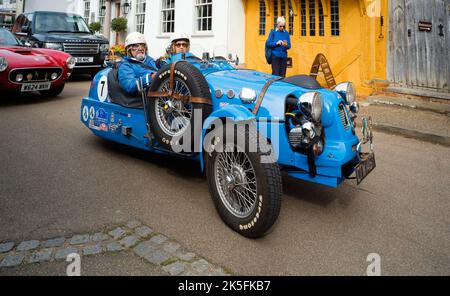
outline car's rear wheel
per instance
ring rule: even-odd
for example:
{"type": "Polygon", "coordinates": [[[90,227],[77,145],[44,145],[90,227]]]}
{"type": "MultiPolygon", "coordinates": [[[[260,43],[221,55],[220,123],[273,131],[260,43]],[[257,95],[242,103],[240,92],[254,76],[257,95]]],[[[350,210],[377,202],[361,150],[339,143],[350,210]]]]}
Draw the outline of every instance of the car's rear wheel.
{"type": "Polygon", "coordinates": [[[45,97],[55,97],[62,93],[63,89],[64,91],[65,84],[60,85],[62,86],[55,87],[45,91],[40,91],[40,94],[45,97]]]}
{"type": "Polygon", "coordinates": [[[256,126],[252,125],[240,125],[226,126],[226,129],[233,129],[232,134],[236,135],[231,139],[226,138],[231,132],[226,132],[208,136],[207,138],[211,145],[216,146],[213,152],[205,152],[206,172],[210,191],[217,210],[224,222],[232,229],[244,236],[251,238],[263,237],[271,228],[279,216],[281,205],[282,184],[280,170],[274,158],[270,155],[271,147],[266,140],[258,137],[256,126]]]}

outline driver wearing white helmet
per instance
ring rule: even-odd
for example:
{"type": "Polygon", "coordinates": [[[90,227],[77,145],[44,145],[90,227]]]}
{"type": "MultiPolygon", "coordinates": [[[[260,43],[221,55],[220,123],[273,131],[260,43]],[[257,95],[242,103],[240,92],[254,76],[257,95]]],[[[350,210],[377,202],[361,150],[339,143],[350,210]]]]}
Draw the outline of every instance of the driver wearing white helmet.
{"type": "Polygon", "coordinates": [[[159,70],[155,63],[154,59],[147,55],[148,47],[144,35],[138,32],[133,32],[128,35],[125,41],[125,47],[127,56],[125,57],[119,67],[118,73],[118,77],[120,85],[125,91],[131,95],[136,95],[140,90],[141,86],[145,88],[151,84],[152,76],[159,70]]]}

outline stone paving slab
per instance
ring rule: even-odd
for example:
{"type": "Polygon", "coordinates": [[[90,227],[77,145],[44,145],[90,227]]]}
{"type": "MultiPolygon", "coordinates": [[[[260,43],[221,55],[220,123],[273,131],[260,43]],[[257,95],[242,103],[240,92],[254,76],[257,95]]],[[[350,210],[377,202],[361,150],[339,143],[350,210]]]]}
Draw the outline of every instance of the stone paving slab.
{"type": "Polygon", "coordinates": [[[10,251],[14,246],[14,242],[8,242],[0,244],[0,253],[5,253],[10,251]]]}
{"type": "Polygon", "coordinates": [[[81,256],[88,256],[128,252],[153,266],[158,266],[164,272],[169,275],[232,275],[225,272],[223,268],[212,263],[193,252],[184,248],[181,244],[160,233],[155,233],[153,229],[136,220],[132,220],[122,225],[118,225],[108,228],[108,232],[98,231],[93,233],[75,234],[69,238],[59,237],[43,240],[30,240],[17,243],[8,241],[0,244],[0,269],[24,266],[30,264],[58,261],[65,261],[68,255],[75,253],[81,256]]]}

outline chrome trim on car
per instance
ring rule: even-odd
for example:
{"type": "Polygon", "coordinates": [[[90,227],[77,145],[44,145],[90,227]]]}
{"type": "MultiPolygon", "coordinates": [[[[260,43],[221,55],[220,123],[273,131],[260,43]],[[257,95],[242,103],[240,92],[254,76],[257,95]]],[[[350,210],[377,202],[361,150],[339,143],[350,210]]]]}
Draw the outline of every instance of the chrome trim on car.
{"type": "Polygon", "coordinates": [[[60,67],[34,67],[30,68],[14,68],[10,70],[8,74],[8,81],[14,84],[21,85],[25,83],[42,82],[54,82],[60,79],[62,76],[64,72],[64,68],[60,67]],[[37,70],[41,70],[43,69],[59,69],[61,70],[61,74],[55,80],[39,81],[27,81],[23,80],[22,82],[16,82],[14,79],[14,82],[11,78],[11,74],[13,71],[20,70],[33,70],[31,71],[37,70]]]}
{"type": "Polygon", "coordinates": [[[74,70],[75,69],[80,68],[100,68],[103,66],[101,65],[87,65],[83,66],[75,66],[74,70]]]}

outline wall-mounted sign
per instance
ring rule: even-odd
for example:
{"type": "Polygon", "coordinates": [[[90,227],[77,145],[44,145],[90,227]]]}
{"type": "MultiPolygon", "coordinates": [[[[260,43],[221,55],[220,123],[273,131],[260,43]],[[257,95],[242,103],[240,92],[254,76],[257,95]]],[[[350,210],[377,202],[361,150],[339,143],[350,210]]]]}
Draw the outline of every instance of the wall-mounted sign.
{"type": "Polygon", "coordinates": [[[287,60],[287,68],[292,68],[293,66],[293,61],[291,57],[288,57],[287,60]]]}
{"type": "Polygon", "coordinates": [[[420,21],[419,20],[418,27],[419,31],[431,32],[432,30],[432,22],[420,21]]]}

